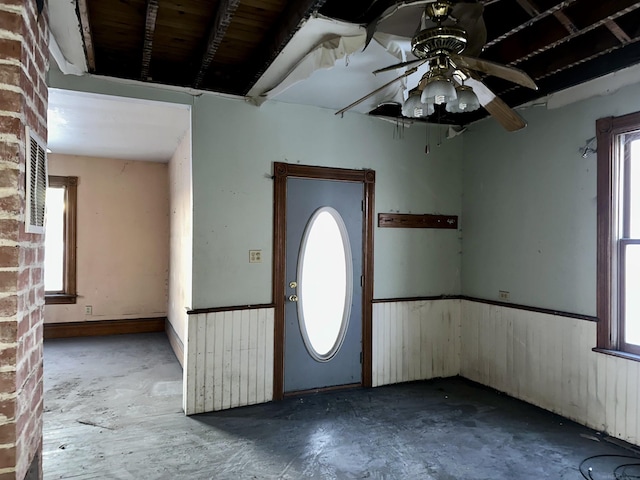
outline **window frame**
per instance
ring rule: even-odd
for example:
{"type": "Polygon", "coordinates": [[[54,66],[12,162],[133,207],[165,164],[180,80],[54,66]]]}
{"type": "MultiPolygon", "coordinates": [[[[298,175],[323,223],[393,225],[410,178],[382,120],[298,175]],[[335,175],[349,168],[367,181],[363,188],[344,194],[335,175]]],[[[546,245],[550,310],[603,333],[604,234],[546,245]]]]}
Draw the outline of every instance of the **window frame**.
{"type": "Polygon", "coordinates": [[[77,228],[77,191],[78,177],[70,176],[60,176],[48,175],[49,187],[54,188],[65,188],[64,200],[65,204],[64,219],[64,247],[63,270],[63,291],[45,291],[45,304],[75,304],[77,300],[76,265],[77,228]]]}
{"type": "Polygon", "coordinates": [[[626,343],[624,339],[625,320],[623,316],[625,299],[624,294],[625,271],[623,265],[627,245],[640,243],[634,239],[626,238],[629,232],[628,215],[624,213],[629,204],[630,194],[628,183],[628,175],[623,177],[623,169],[628,168],[629,159],[619,140],[621,135],[636,134],[640,139],[640,112],[621,116],[601,118],[596,121],[597,143],[597,304],[598,323],[596,351],[640,361],[640,346],[626,343]]]}

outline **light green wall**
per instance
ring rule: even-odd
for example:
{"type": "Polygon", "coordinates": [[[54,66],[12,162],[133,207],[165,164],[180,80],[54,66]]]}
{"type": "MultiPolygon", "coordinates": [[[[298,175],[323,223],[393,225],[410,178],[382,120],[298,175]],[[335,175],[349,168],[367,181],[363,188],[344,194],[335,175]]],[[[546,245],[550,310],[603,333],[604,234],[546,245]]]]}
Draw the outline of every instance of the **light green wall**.
{"type": "Polygon", "coordinates": [[[596,155],[583,159],[578,150],[595,134],[595,119],[640,110],[640,84],[607,96],[597,97],[554,110],[538,107],[521,112],[529,124],[525,130],[510,134],[503,131],[491,119],[473,125],[465,135],[463,177],[463,230],[462,291],[464,295],[488,299],[498,299],[498,290],[510,291],[510,302],[571,312],[595,315],[596,271],[596,155]]]}
{"type": "MultiPolygon", "coordinates": [[[[270,102],[258,108],[241,101],[206,94],[194,97],[186,93],[137,85],[129,85],[95,77],[73,77],[51,72],[49,78],[50,87],[192,105],[194,229],[193,308],[271,303],[273,191],[272,165],[275,161],[359,169],[368,167],[377,171],[375,212],[434,213],[461,215],[461,179],[463,137],[444,141],[440,147],[435,146],[438,128],[431,127],[431,155],[424,155],[425,126],[417,126],[405,129],[403,139],[394,139],[395,124],[357,114],[346,114],[341,120],[330,110],[270,102]],[[262,264],[248,264],[249,249],[262,249],[262,264]]],[[[376,298],[409,297],[460,293],[460,235],[456,230],[376,229],[374,233],[375,259],[374,294],[376,298]]]]}
{"type": "MultiPolygon", "coordinates": [[[[459,214],[461,207],[461,168],[462,142],[458,139],[447,141],[428,156],[424,154],[425,126],[406,128],[403,140],[393,140],[395,125],[358,114],[347,114],[342,120],[328,110],[280,103],[265,104],[260,108],[238,101],[209,96],[196,98],[193,110],[194,139],[193,162],[194,195],[194,307],[271,303],[273,194],[272,165],[276,161],[357,169],[370,168],[376,171],[376,212],[428,213],[459,214]],[[263,264],[248,264],[249,249],[262,249],[263,264]]],[[[457,231],[397,229],[380,229],[376,227],[374,235],[375,255],[375,298],[401,297],[423,295],[456,294],[460,292],[460,239],[457,231]]]]}

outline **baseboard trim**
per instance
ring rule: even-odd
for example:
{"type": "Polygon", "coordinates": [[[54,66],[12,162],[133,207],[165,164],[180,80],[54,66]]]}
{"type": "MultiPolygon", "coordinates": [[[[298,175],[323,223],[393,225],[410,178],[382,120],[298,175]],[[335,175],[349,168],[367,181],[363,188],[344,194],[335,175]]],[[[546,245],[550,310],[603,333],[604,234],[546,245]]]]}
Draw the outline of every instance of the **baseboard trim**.
{"type": "Polygon", "coordinates": [[[183,369],[184,369],[184,347],[183,343],[179,337],[172,325],[167,318],[165,321],[165,331],[169,341],[171,347],[176,357],[183,369]]]}
{"type": "Polygon", "coordinates": [[[158,317],[154,318],[124,319],[76,322],[56,323],[44,324],[43,335],[45,339],[97,336],[128,334],[160,332],[164,332],[166,317],[158,317]]]}

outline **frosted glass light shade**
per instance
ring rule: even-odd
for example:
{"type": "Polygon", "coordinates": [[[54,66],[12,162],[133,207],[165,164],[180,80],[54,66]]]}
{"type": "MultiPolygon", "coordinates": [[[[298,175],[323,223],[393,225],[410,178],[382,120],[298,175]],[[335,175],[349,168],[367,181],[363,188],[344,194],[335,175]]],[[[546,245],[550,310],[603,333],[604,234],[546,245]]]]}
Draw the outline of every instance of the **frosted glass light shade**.
{"type": "Polygon", "coordinates": [[[480,106],[479,100],[473,91],[470,87],[463,86],[459,88],[458,93],[457,103],[460,111],[469,112],[477,110],[480,106]]]}
{"type": "Polygon", "coordinates": [[[418,118],[425,117],[433,113],[434,109],[433,105],[424,104],[421,100],[421,96],[420,92],[414,90],[409,94],[409,98],[407,100],[404,104],[402,110],[402,115],[409,118],[418,118]]]}
{"type": "Polygon", "coordinates": [[[457,98],[456,89],[451,81],[443,77],[439,76],[440,77],[435,77],[425,86],[421,97],[422,103],[431,104],[438,104],[449,103],[457,98]]]}

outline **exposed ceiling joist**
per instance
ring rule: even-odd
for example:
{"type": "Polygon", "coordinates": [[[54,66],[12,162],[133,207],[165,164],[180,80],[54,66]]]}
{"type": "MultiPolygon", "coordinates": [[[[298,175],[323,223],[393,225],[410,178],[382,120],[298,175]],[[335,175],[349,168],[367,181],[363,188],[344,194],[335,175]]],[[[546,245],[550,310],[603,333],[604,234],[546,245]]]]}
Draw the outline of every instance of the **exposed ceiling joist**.
{"type": "Polygon", "coordinates": [[[244,76],[248,80],[245,84],[243,90],[243,94],[246,94],[284,48],[299,28],[302,21],[307,18],[315,11],[323,6],[326,0],[304,0],[297,2],[289,2],[272,32],[269,36],[270,40],[264,47],[260,48],[251,61],[249,69],[244,76]]]}
{"type": "Polygon", "coordinates": [[[629,43],[631,41],[631,37],[613,20],[609,19],[605,21],[605,25],[614,36],[623,44],[629,43]]]}
{"type": "Polygon", "coordinates": [[[529,0],[517,0],[517,2],[531,17],[535,17],[539,15],[540,14],[540,10],[537,5],[534,4],[533,1],[529,0]]]}
{"type": "MultiPolygon", "coordinates": [[[[90,70],[95,74],[187,87],[236,95],[246,94],[287,45],[314,11],[337,22],[343,21],[353,24],[367,24],[390,6],[401,2],[394,0],[272,0],[265,1],[250,0],[72,0],[79,16],[90,70]]],[[[596,2],[589,0],[475,0],[484,6],[483,18],[489,39],[480,55],[482,59],[520,68],[536,79],[540,89],[536,92],[513,87],[498,75],[485,79],[491,89],[510,107],[640,62],[640,0],[611,0],[596,2]]],[[[331,89],[360,89],[363,96],[368,90],[363,85],[357,69],[352,68],[348,73],[331,69],[326,86],[314,84],[314,79],[305,80],[306,96],[292,94],[295,103],[319,104],[322,94],[335,96],[331,89]]],[[[478,113],[451,113],[442,108],[437,113],[439,122],[465,123],[487,113],[486,108],[478,113]]],[[[375,63],[373,50],[353,54],[353,65],[375,63]]],[[[413,31],[419,22],[419,9],[409,13],[400,19],[413,31]]],[[[392,116],[401,116],[400,105],[383,100],[380,108],[392,116]]],[[[322,41],[322,31],[314,31],[318,41],[322,41]]],[[[489,106],[499,116],[500,110],[493,104],[489,106]]],[[[290,58],[294,65],[300,58],[290,58]]],[[[427,5],[426,0],[417,3],[427,5]]]]}
{"type": "Polygon", "coordinates": [[[565,29],[571,34],[577,32],[579,29],[573,22],[564,12],[559,10],[553,13],[554,17],[558,19],[565,29]]]}
{"type": "Polygon", "coordinates": [[[78,0],[77,7],[78,11],[78,15],[80,22],[87,63],[88,71],[93,73],[96,69],[95,55],[89,18],[89,12],[87,0],[78,0]]]}
{"type": "Polygon", "coordinates": [[[516,27],[494,39],[486,43],[485,49],[489,48],[513,35],[518,32],[551,15],[567,7],[578,0],[565,0],[560,3],[540,13],[531,19],[531,20],[516,27]]]}
{"type": "MultiPolygon", "coordinates": [[[[502,58],[500,60],[512,66],[520,64],[534,57],[547,51],[560,46],[607,24],[622,16],[640,8],[640,0],[630,4],[629,0],[617,0],[613,1],[602,2],[590,11],[586,26],[555,41],[551,38],[546,38],[543,36],[538,37],[541,47],[537,48],[533,45],[529,45],[532,49],[528,52],[518,52],[516,59],[502,58]]],[[[630,39],[623,43],[629,43],[630,39]]]]}
{"type": "MultiPolygon", "coordinates": [[[[553,16],[556,17],[569,33],[575,33],[578,29],[573,23],[569,17],[561,10],[556,10],[558,11],[553,12],[553,16]]],[[[540,9],[538,5],[532,0],[516,0],[531,17],[537,17],[540,13],[540,9]]]]}
{"type": "Polygon", "coordinates": [[[154,36],[158,11],[158,0],[147,0],[146,18],[145,27],[144,43],[143,47],[142,60],[141,77],[144,81],[148,79],[153,47],[153,38],[154,36]]]}
{"type": "Polygon", "coordinates": [[[214,21],[210,28],[207,38],[207,42],[202,59],[201,64],[194,83],[194,88],[200,88],[211,63],[222,41],[233,18],[235,12],[240,4],[240,0],[221,0],[218,5],[217,9],[214,16],[214,21]]]}

